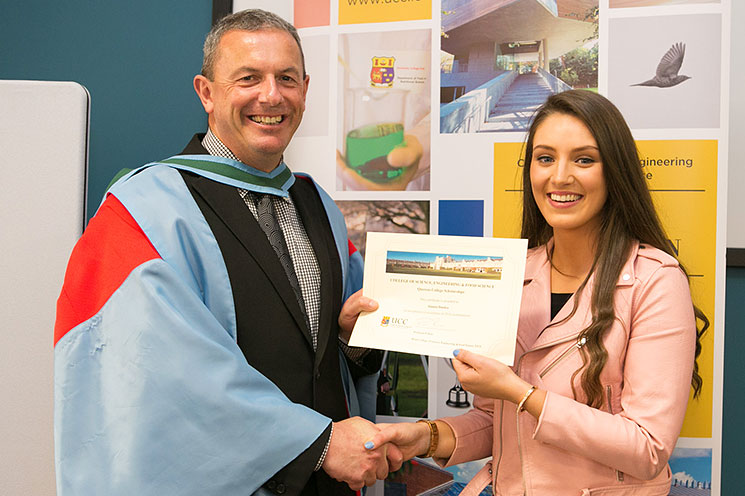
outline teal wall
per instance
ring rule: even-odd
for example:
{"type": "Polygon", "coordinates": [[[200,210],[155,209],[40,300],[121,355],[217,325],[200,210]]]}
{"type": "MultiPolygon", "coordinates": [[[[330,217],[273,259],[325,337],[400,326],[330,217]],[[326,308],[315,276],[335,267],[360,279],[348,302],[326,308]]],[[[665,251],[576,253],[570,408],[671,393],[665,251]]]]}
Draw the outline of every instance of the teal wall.
{"type": "MultiPolygon", "coordinates": [[[[201,61],[201,44],[210,26],[212,1],[206,0],[169,0],[87,1],[30,0],[5,3],[0,14],[0,79],[75,80],[87,87],[92,96],[88,215],[92,216],[109,181],[119,169],[134,166],[179,152],[192,134],[206,128],[206,117],[191,85],[192,76],[199,72],[201,61]]],[[[745,359],[745,268],[730,268],[727,272],[724,402],[724,432],[722,481],[723,495],[738,494],[742,487],[741,468],[745,462],[745,426],[742,420],[745,416],[745,359]]],[[[49,174],[55,174],[55,164],[49,164],[49,174]]],[[[55,199],[39,199],[53,204],[55,199]]]]}
{"type": "MultiPolygon", "coordinates": [[[[130,168],[180,152],[192,134],[206,129],[206,116],[192,87],[192,77],[200,71],[202,42],[211,25],[212,2],[208,0],[154,0],[99,1],[89,0],[62,1],[52,0],[30,0],[4,3],[0,13],[0,79],[19,79],[77,81],[88,89],[92,99],[89,157],[88,218],[93,215],[110,180],[120,168],[130,168]]],[[[55,164],[49,164],[49,173],[54,174],[55,164]]]]}
{"type": "MultiPolygon", "coordinates": [[[[745,394],[745,315],[745,267],[729,267],[727,271],[725,325],[724,376],[722,466],[722,496],[742,494],[744,486],[742,481],[745,462],[745,394]]],[[[739,194],[731,189],[731,193],[739,194]]]]}

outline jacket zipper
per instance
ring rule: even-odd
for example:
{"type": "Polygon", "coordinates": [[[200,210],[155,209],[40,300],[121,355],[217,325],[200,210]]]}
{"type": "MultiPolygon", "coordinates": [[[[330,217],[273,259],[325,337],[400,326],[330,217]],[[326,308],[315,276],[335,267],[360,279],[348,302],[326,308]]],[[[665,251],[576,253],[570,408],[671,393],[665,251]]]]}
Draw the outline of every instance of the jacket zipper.
{"type": "Polygon", "coordinates": [[[503,420],[504,410],[504,400],[499,400],[500,408],[500,414],[499,437],[499,454],[496,464],[492,463],[492,482],[496,491],[496,482],[503,452],[502,439],[503,420]]]}
{"type": "MultiPolygon", "coordinates": [[[[566,350],[543,370],[539,375],[541,378],[557,364],[573,352],[579,349],[586,344],[586,338],[582,337],[575,342],[571,347],[566,350]]],[[[522,446],[519,420],[520,416],[516,407],[516,425],[518,448],[520,459],[522,486],[523,484],[523,496],[527,495],[527,486],[525,478],[524,461],[522,446]]],[[[520,356],[517,367],[517,375],[520,375],[521,366],[523,358],[530,352],[556,345],[557,343],[552,343],[542,346],[542,347],[527,351],[520,356]]]]}
{"type": "MultiPolygon", "coordinates": [[[[612,403],[612,389],[611,385],[606,385],[606,393],[608,404],[609,413],[613,415],[614,413],[612,403]]],[[[624,473],[619,470],[616,470],[616,475],[617,481],[622,482],[624,481],[624,473]]]]}
{"type": "MultiPolygon", "coordinates": [[[[525,478],[524,462],[523,451],[522,453],[521,435],[519,422],[520,414],[516,407],[516,427],[517,435],[518,449],[520,460],[521,472],[521,476],[523,488],[523,496],[527,495],[527,486],[525,478]]],[[[519,377],[522,361],[526,353],[520,356],[517,369],[519,377]]]]}
{"type": "Polygon", "coordinates": [[[573,352],[583,347],[586,343],[586,337],[582,337],[575,343],[558,357],[539,373],[539,377],[542,378],[559,363],[567,357],[573,352]]]}

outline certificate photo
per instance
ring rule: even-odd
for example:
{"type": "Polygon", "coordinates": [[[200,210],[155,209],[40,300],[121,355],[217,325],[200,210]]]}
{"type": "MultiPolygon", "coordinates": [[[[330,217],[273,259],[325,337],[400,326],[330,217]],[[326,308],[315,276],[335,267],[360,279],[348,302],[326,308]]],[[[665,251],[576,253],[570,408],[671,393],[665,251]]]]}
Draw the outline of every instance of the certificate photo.
{"type": "Polygon", "coordinates": [[[454,349],[467,349],[512,365],[526,258],[527,240],[386,233],[367,233],[363,293],[379,303],[378,310],[360,315],[351,338],[349,345],[436,356],[450,357],[454,349]]]}

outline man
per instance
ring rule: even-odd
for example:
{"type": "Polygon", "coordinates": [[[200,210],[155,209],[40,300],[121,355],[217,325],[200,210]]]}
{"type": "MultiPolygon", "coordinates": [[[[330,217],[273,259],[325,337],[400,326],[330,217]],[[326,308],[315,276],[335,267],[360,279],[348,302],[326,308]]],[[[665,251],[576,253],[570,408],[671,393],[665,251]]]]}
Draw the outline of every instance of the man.
{"type": "MultiPolygon", "coordinates": [[[[115,183],[73,252],[58,305],[55,333],[55,430],[58,494],[272,494],[344,495],[387,475],[386,448],[364,449],[377,429],[367,420],[346,417],[355,410],[354,388],[348,379],[375,370],[376,352],[346,348],[340,359],[338,335],[348,336],[357,314],[373,304],[358,293],[341,303],[360,286],[360,258],[348,244],[342,216],[328,196],[307,177],[294,178],[281,157],[302,118],[308,85],[299,39],[293,27],[273,14],[252,9],[220,20],[207,37],[202,75],[194,77],[194,86],[209,116],[209,131],[191,141],[182,155],[132,171],[115,183]]],[[[400,453],[389,447],[392,469],[400,464],[400,453]]]]}

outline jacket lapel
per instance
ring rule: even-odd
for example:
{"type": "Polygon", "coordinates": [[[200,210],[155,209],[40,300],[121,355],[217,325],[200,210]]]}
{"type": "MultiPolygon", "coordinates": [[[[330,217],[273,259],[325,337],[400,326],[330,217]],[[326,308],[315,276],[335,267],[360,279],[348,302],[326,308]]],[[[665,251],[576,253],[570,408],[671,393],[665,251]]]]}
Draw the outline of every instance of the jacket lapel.
{"type": "Polygon", "coordinates": [[[518,344],[523,352],[532,348],[538,336],[550,323],[550,265],[544,247],[540,247],[530,252],[526,264],[526,270],[524,282],[519,323],[519,328],[523,332],[518,332],[517,338],[518,344]]]}
{"type": "MultiPolygon", "coordinates": [[[[222,184],[205,178],[200,177],[192,183],[195,192],[201,196],[218,217],[235,236],[265,274],[279,295],[288,310],[308,341],[312,346],[312,340],[303,315],[291,286],[277,256],[263,231],[237,191],[235,187],[222,184]]],[[[249,280],[245,284],[252,284],[249,280]]]]}
{"type": "MultiPolygon", "coordinates": [[[[531,317],[535,320],[525,322],[526,329],[537,328],[543,330],[526,350],[531,350],[575,339],[582,330],[592,321],[591,311],[591,304],[595,275],[591,275],[579,298],[579,303],[576,311],[570,319],[560,324],[548,327],[549,323],[562,321],[570,314],[575,304],[576,294],[571,297],[554,319],[549,322],[551,299],[550,277],[551,271],[545,248],[541,246],[536,253],[536,259],[529,262],[530,267],[526,269],[526,283],[523,304],[535,305],[537,309],[535,316],[531,317]],[[535,324],[541,327],[526,327],[535,324]],[[532,279],[528,282],[528,273],[532,279]]],[[[633,285],[635,277],[634,270],[634,263],[638,250],[638,243],[634,243],[628,258],[622,269],[617,283],[617,287],[633,285]]],[[[524,325],[521,318],[520,326],[524,325]]]]}

